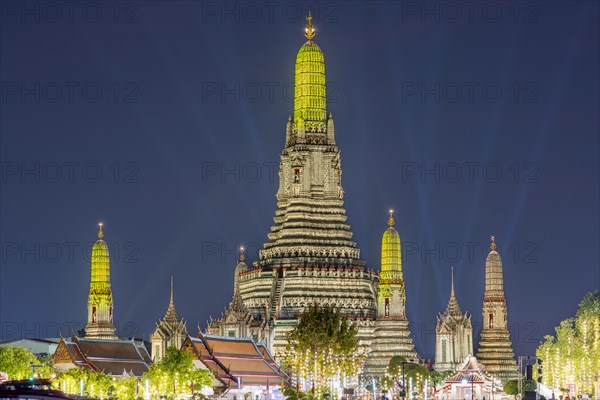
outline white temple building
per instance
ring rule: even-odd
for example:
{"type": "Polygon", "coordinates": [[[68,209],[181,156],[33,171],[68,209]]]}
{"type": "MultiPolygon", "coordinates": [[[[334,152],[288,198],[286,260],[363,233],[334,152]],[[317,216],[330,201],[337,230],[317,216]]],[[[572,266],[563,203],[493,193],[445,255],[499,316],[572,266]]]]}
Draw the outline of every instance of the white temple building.
{"type": "Polygon", "coordinates": [[[473,354],[473,338],[471,316],[466,312],[462,312],[455,296],[454,283],[454,268],[452,268],[451,285],[451,291],[450,298],[445,311],[437,317],[436,334],[435,367],[436,371],[455,371],[458,366],[462,364],[467,357],[473,354]]]}

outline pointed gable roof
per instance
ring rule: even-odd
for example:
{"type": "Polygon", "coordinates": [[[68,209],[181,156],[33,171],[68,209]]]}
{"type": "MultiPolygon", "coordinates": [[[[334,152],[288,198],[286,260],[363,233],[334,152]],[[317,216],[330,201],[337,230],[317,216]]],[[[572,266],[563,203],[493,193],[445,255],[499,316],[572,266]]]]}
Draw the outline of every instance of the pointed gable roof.
{"type": "Polygon", "coordinates": [[[454,267],[452,267],[451,278],[451,294],[446,308],[443,314],[438,315],[437,331],[451,331],[461,324],[467,323],[470,318],[466,312],[464,314],[461,310],[455,294],[454,283],[454,267]]]}
{"type": "Polygon", "coordinates": [[[164,317],[156,323],[156,328],[152,336],[157,335],[164,337],[168,337],[176,334],[187,333],[187,329],[186,322],[177,313],[174,303],[173,275],[171,276],[170,289],[170,299],[168,307],[164,317]]]}

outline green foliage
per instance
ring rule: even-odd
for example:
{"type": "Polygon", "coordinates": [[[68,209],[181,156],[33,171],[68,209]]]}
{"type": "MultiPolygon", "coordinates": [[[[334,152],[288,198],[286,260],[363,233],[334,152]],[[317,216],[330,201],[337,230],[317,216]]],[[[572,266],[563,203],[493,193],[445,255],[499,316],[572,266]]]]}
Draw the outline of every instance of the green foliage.
{"type": "Polygon", "coordinates": [[[420,379],[423,380],[429,377],[429,371],[426,366],[414,364],[410,364],[405,367],[405,370],[406,378],[420,379]]]}
{"type": "MultiPolygon", "coordinates": [[[[506,382],[503,387],[503,390],[506,394],[516,396],[519,392],[519,383],[518,379],[514,379],[506,382]]],[[[533,380],[522,380],[522,393],[529,392],[535,392],[537,389],[537,382],[533,380]]],[[[544,396],[540,396],[540,400],[545,400],[544,396]]]]}
{"type": "Polygon", "coordinates": [[[153,397],[164,396],[169,399],[188,397],[192,392],[192,383],[195,391],[205,386],[211,386],[213,377],[211,373],[205,370],[195,370],[191,355],[175,348],[168,348],[162,362],[153,364],[140,381],[135,377],[113,377],[84,368],[73,368],[61,374],[57,380],[65,393],[80,394],[80,382],[83,381],[84,395],[95,398],[108,398],[122,400],[136,399],[136,391],[138,391],[138,398],[142,398],[145,390],[144,380],[148,379],[150,392],[153,397]]]}
{"type": "Polygon", "coordinates": [[[408,363],[405,357],[399,356],[393,356],[388,363],[386,374],[381,380],[381,384],[384,389],[395,389],[395,381],[402,382],[403,377],[405,380],[405,385],[408,390],[410,380],[412,379],[413,384],[413,392],[422,392],[425,383],[425,379],[430,378],[430,373],[427,367],[413,363],[408,363]]]}
{"type": "Polygon", "coordinates": [[[283,393],[286,399],[289,400],[314,400],[314,397],[310,394],[305,392],[299,391],[292,387],[287,387],[284,391],[283,393]]]}
{"type": "Polygon", "coordinates": [[[447,371],[435,371],[435,370],[430,372],[430,378],[432,382],[433,385],[436,386],[440,385],[446,378],[454,374],[454,371],[449,370],[447,371]]]}
{"type": "MultiPolygon", "coordinates": [[[[594,377],[600,369],[600,291],[596,291],[587,294],[579,305],[576,317],[562,321],[556,329],[556,336],[546,336],[536,351],[536,355],[543,360],[543,383],[554,389],[563,388],[570,384],[575,384],[580,393],[594,393],[594,377]]],[[[534,368],[534,378],[538,377],[537,368],[534,368]]]]}
{"type": "Polygon", "coordinates": [[[579,305],[579,308],[576,314],[577,319],[588,316],[600,316],[600,290],[588,293],[584,298],[579,305]]]}
{"type": "Polygon", "coordinates": [[[38,358],[38,362],[39,363],[35,364],[39,366],[34,369],[36,374],[43,378],[50,378],[54,374],[53,361],[52,356],[43,356],[38,358]]]}
{"type": "MultiPolygon", "coordinates": [[[[114,396],[118,399],[135,399],[138,385],[138,381],[136,377],[130,377],[126,378],[114,378],[114,388],[113,392],[114,396]]],[[[142,390],[140,387],[140,394],[142,394],[142,390]]]]}
{"type": "Polygon", "coordinates": [[[514,379],[506,382],[503,387],[503,390],[506,394],[514,396],[518,394],[518,380],[514,379]]]}
{"type": "Polygon", "coordinates": [[[296,327],[287,335],[288,343],[283,360],[283,364],[291,369],[297,375],[303,378],[309,377],[315,380],[318,387],[324,385],[327,379],[339,373],[348,376],[356,375],[361,361],[358,351],[357,329],[341,316],[337,310],[331,307],[320,307],[315,305],[309,307],[301,317],[296,327]]]}
{"type": "Polygon", "coordinates": [[[58,376],[57,380],[60,384],[61,390],[67,393],[76,394],[80,394],[80,382],[83,382],[83,395],[96,398],[105,398],[112,394],[114,388],[118,383],[108,375],[90,370],[86,368],[72,368],[58,376]]]}
{"type": "MultiPolygon", "coordinates": [[[[0,349],[0,371],[4,372],[8,374],[9,379],[25,379],[32,376],[32,368],[30,363],[37,365],[41,365],[41,362],[27,349],[19,347],[2,346],[0,349]]],[[[36,370],[36,373],[42,374],[43,371],[36,370]]]]}
{"type": "Polygon", "coordinates": [[[192,356],[183,350],[178,349],[174,347],[170,347],[166,351],[165,355],[160,362],[153,364],[142,379],[148,379],[151,393],[157,396],[165,396],[170,399],[186,396],[192,394],[192,385],[195,390],[200,390],[203,386],[211,386],[213,378],[212,374],[206,370],[195,369],[192,356]]]}
{"type": "Polygon", "coordinates": [[[402,371],[402,364],[407,362],[406,358],[401,356],[396,355],[391,358],[388,365],[387,369],[387,373],[392,376],[394,377],[398,377],[401,375],[402,371]]]}

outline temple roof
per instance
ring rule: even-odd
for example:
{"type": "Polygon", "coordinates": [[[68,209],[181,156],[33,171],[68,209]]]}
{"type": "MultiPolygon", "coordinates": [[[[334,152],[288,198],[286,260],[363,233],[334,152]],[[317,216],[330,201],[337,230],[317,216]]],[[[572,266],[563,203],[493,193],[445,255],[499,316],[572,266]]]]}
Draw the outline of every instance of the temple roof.
{"type": "Polygon", "coordinates": [[[55,364],[60,364],[71,363],[78,367],[87,368],[96,371],[102,371],[109,375],[116,376],[120,376],[124,374],[134,375],[138,377],[148,370],[150,361],[150,356],[146,348],[142,343],[132,340],[104,340],[79,338],[75,336],[71,339],[61,339],[54,355],[54,360],[55,364]]]}
{"type": "Polygon", "coordinates": [[[163,322],[172,325],[177,325],[181,323],[185,323],[181,317],[179,317],[175,308],[174,301],[173,277],[173,276],[171,276],[170,299],[168,307],[166,313],[161,322],[163,322]]]}
{"type": "Polygon", "coordinates": [[[462,384],[467,383],[492,385],[493,379],[486,372],[483,366],[478,362],[476,357],[470,355],[465,360],[457,369],[457,373],[445,379],[444,384],[450,384],[457,383],[462,384]]]}
{"type": "Polygon", "coordinates": [[[450,298],[445,311],[441,314],[438,315],[437,332],[445,332],[452,331],[459,325],[470,327],[470,316],[465,312],[464,314],[461,310],[455,295],[454,284],[454,268],[452,268],[451,289],[450,298]]]}
{"type": "Polygon", "coordinates": [[[449,301],[446,310],[444,314],[447,315],[458,316],[462,316],[462,313],[459,305],[457,300],[455,296],[454,281],[454,267],[452,267],[451,272],[451,293],[449,301]]]}
{"type": "Polygon", "coordinates": [[[255,343],[251,338],[233,338],[213,335],[199,334],[198,338],[187,337],[183,347],[191,352],[194,356],[210,369],[220,381],[231,387],[237,387],[238,378],[242,385],[264,386],[269,385],[280,385],[282,381],[289,381],[289,376],[279,368],[264,345],[255,343]]]}
{"type": "Polygon", "coordinates": [[[459,371],[477,371],[484,372],[485,368],[482,364],[478,362],[477,358],[475,356],[469,355],[457,369],[459,371]]]}

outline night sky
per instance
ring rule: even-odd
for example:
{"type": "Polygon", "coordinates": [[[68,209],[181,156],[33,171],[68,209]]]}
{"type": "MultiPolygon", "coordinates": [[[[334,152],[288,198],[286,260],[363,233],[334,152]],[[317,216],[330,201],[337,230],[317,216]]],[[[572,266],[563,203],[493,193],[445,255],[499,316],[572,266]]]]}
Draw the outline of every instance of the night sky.
{"type": "Polygon", "coordinates": [[[170,274],[175,276],[175,304],[193,336],[211,315],[218,316],[231,299],[237,246],[246,244],[253,262],[274,217],[278,158],[284,144],[286,120],[292,111],[294,61],[303,38],[304,17],[311,8],[318,33],[315,40],[325,54],[329,109],[335,118],[337,142],[341,149],[346,208],[355,238],[370,269],[379,269],[380,242],[389,208],[395,209],[396,226],[402,238],[408,315],[420,356],[433,356],[436,313],[444,311],[450,294],[450,266],[455,265],[456,294],[462,309],[472,314],[475,332],[480,331],[485,262],[490,235],[495,235],[503,257],[505,286],[513,344],[517,354],[533,354],[539,341],[562,320],[573,315],[585,293],[600,288],[599,225],[599,25],[600,7],[598,2],[484,2],[472,9],[462,3],[434,2],[203,2],[199,1],[89,2],[72,8],[66,3],[2,1],[0,10],[1,150],[1,339],[64,335],[85,327],[90,253],[99,220],[105,223],[105,238],[112,251],[111,279],[120,336],[148,337],[168,306],[170,274]]]}

